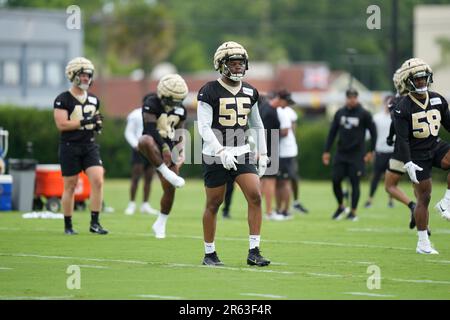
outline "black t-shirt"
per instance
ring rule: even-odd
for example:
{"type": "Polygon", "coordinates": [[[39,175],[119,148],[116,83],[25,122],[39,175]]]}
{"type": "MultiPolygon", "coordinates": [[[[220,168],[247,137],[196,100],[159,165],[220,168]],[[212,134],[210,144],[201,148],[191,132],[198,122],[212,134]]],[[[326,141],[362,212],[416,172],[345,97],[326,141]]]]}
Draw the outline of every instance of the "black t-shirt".
{"type": "MultiPolygon", "coordinates": [[[[56,97],[54,104],[54,109],[60,109],[67,110],[68,114],[68,120],[81,120],[88,117],[91,117],[98,112],[100,105],[100,100],[94,95],[88,92],[86,100],[84,103],[81,102],[70,93],[70,91],[65,91],[56,97]]],[[[95,125],[91,124],[78,129],[70,131],[65,131],[61,132],[61,142],[69,142],[86,143],[95,142],[94,133],[95,125]]]]}
{"type": "Polygon", "coordinates": [[[274,150],[277,155],[278,147],[279,146],[278,141],[272,141],[272,130],[279,130],[281,125],[278,116],[277,110],[271,106],[269,102],[265,99],[258,104],[260,114],[264,127],[267,131],[266,130],[266,135],[267,155],[270,157],[272,153],[272,143],[274,143],[274,150]]]}
{"type": "Polygon", "coordinates": [[[433,149],[439,142],[439,131],[441,124],[450,132],[450,114],[447,101],[438,93],[429,91],[429,100],[423,99],[417,99],[425,108],[416,103],[410,94],[402,98],[393,111],[395,128],[400,156],[405,163],[415,159],[423,160],[429,158],[429,151],[433,149]]]}
{"type": "Polygon", "coordinates": [[[212,128],[219,142],[224,146],[237,147],[247,143],[245,135],[239,133],[244,132],[249,128],[248,123],[248,115],[251,111],[252,106],[258,102],[259,94],[256,88],[243,81],[239,91],[235,94],[222,85],[218,80],[206,83],[200,90],[198,94],[197,99],[210,105],[213,111],[212,128]],[[244,140],[240,137],[245,137],[244,140]]]}
{"type": "Polygon", "coordinates": [[[365,140],[366,130],[369,130],[371,137],[371,151],[373,151],[375,147],[376,137],[376,129],[371,114],[360,105],[353,108],[343,107],[338,110],[335,115],[330,130],[325,148],[325,152],[329,152],[336,136],[339,135],[337,148],[337,152],[339,155],[349,159],[362,157],[365,152],[365,140]]]}
{"type": "Polygon", "coordinates": [[[147,113],[154,114],[157,119],[157,127],[158,131],[163,139],[173,141],[174,130],[178,125],[182,121],[186,120],[187,115],[185,107],[183,105],[172,107],[164,106],[159,99],[156,94],[150,94],[146,96],[142,110],[143,113],[147,113]]]}

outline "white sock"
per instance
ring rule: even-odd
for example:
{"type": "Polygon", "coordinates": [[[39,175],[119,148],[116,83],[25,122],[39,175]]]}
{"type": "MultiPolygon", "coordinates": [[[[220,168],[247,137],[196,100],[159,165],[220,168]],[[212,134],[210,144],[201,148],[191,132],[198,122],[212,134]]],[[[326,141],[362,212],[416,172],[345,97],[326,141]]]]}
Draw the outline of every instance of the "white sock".
{"type": "Polygon", "coordinates": [[[418,231],[418,235],[420,243],[421,242],[428,242],[429,240],[429,239],[428,235],[427,230],[423,230],[425,231],[418,231]]]}
{"type": "Polygon", "coordinates": [[[208,254],[215,252],[215,244],[214,242],[210,243],[204,242],[205,253],[208,254]]]}
{"type": "Polygon", "coordinates": [[[293,203],[293,205],[295,205],[299,204],[299,201],[298,200],[294,200],[293,203]]]}
{"type": "Polygon", "coordinates": [[[449,203],[450,203],[450,191],[448,188],[445,193],[444,199],[449,203]]]}
{"type": "Polygon", "coordinates": [[[260,245],[260,235],[250,235],[249,237],[250,249],[254,249],[255,247],[259,247],[260,245]]]}
{"type": "Polygon", "coordinates": [[[165,227],[167,220],[169,216],[168,214],[163,214],[165,213],[160,212],[157,219],[156,223],[161,226],[164,226],[165,227]]]}

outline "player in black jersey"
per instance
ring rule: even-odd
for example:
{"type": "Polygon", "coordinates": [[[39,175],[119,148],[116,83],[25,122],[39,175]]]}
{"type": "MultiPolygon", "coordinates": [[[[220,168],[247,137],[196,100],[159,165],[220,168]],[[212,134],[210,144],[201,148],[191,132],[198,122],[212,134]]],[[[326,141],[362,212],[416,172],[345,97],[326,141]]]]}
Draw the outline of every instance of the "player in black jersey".
{"type": "Polygon", "coordinates": [[[414,214],[416,203],[409,198],[403,190],[399,188],[398,183],[405,172],[404,163],[400,160],[401,158],[398,151],[398,146],[395,142],[394,109],[403,96],[407,94],[406,88],[400,77],[402,69],[400,68],[396,70],[393,76],[393,83],[396,90],[396,95],[391,100],[388,106],[392,120],[388,137],[385,139],[388,145],[394,145],[394,152],[389,161],[388,168],[385,173],[385,190],[395,199],[406,205],[410,211],[410,217],[409,228],[412,229],[416,226],[414,214]]]}
{"type": "MultiPolygon", "coordinates": [[[[419,239],[416,249],[416,253],[429,254],[439,254],[432,246],[427,235],[428,219],[428,206],[430,201],[432,185],[431,178],[431,171],[433,166],[447,171],[450,167],[450,144],[441,140],[438,135],[441,124],[450,132],[450,114],[447,101],[439,94],[428,90],[428,86],[432,81],[432,69],[422,60],[415,57],[406,61],[402,66],[401,79],[409,93],[401,99],[394,110],[394,122],[399,153],[404,163],[404,167],[413,183],[417,201],[417,205],[415,209],[415,216],[419,239]]],[[[444,218],[450,219],[449,205],[450,201],[450,175],[447,176],[448,189],[443,199],[435,206],[444,218]]]]}
{"type": "Polygon", "coordinates": [[[358,92],[354,89],[348,89],[346,92],[347,101],[345,106],[339,109],[336,113],[330,128],[322,159],[323,165],[329,165],[330,161],[330,151],[335,138],[339,133],[339,137],[336,155],[334,156],[333,171],[333,190],[339,206],[333,215],[332,219],[339,219],[345,210],[341,183],[348,176],[352,187],[352,199],[351,210],[346,218],[355,222],[358,219],[356,213],[358,203],[360,195],[360,178],[364,171],[365,163],[372,159],[377,135],[376,130],[371,114],[360,105],[358,101],[358,92]],[[369,152],[365,152],[365,138],[366,130],[369,130],[371,138],[371,146],[369,152]]]}
{"type": "Polygon", "coordinates": [[[247,264],[252,265],[265,266],[269,265],[270,261],[261,256],[259,248],[261,223],[262,219],[260,182],[258,175],[262,176],[266,170],[268,161],[263,124],[259,115],[257,102],[259,95],[257,90],[249,84],[241,81],[248,67],[248,53],[240,44],[230,41],[222,44],[216,51],[214,57],[214,68],[219,71],[221,75],[220,79],[205,84],[198,93],[198,128],[203,141],[202,157],[203,161],[203,170],[207,202],[203,217],[203,226],[205,253],[203,265],[223,265],[216,254],[214,242],[218,209],[224,198],[226,183],[234,178],[244,194],[248,203],[248,216],[250,249],[247,258],[247,264]],[[255,141],[259,151],[258,172],[255,165],[254,156],[250,152],[247,132],[248,128],[255,129],[255,141]]]}
{"type": "Polygon", "coordinates": [[[54,102],[54,117],[57,128],[61,133],[59,149],[59,159],[64,182],[64,189],[62,197],[62,205],[65,223],[65,233],[70,235],[77,234],[72,227],[72,216],[74,208],[74,194],[78,179],[78,175],[82,170],[87,174],[91,187],[90,203],[91,215],[90,232],[101,234],[108,234],[107,230],[103,229],[99,222],[99,214],[102,207],[104,172],[98,146],[95,142],[94,132],[102,130],[102,117],[99,111],[100,103],[97,97],[87,91],[92,82],[94,71],[94,65],[87,59],[80,56],[70,61],[66,67],[66,74],[72,85],[71,89],[58,95],[54,102]]]}
{"type": "Polygon", "coordinates": [[[142,108],[144,129],[138,145],[139,150],[157,170],[163,190],[158,217],[152,227],[154,233],[156,238],[166,238],[166,223],[174,201],[175,193],[175,187],[182,187],[185,183],[184,179],[178,176],[179,169],[184,162],[184,138],[176,136],[176,129],[183,129],[183,125],[186,118],[186,110],[182,103],[188,93],[188,88],[183,78],[177,74],[168,74],[160,79],[157,88],[157,94],[151,94],[146,97],[142,108]]]}

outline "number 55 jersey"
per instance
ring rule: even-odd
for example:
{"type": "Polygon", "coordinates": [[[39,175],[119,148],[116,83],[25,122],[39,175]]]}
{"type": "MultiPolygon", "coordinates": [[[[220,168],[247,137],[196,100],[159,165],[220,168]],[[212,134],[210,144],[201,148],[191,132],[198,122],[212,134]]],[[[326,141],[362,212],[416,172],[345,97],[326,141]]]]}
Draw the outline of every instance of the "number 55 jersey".
{"type": "Polygon", "coordinates": [[[214,156],[223,146],[232,149],[234,154],[238,155],[250,152],[250,148],[248,142],[248,134],[245,134],[246,130],[250,128],[256,130],[256,138],[258,141],[259,152],[263,154],[267,152],[265,143],[264,132],[264,128],[259,114],[257,102],[259,97],[257,89],[245,82],[241,82],[239,86],[233,87],[228,85],[220,79],[206,84],[200,89],[197,97],[198,103],[198,111],[197,109],[199,130],[203,140],[203,149],[202,153],[209,156],[214,156]]]}
{"type": "Polygon", "coordinates": [[[441,124],[445,127],[447,131],[450,131],[450,114],[447,101],[438,93],[429,91],[424,99],[419,99],[415,97],[410,93],[401,99],[393,111],[395,128],[397,136],[398,153],[404,163],[414,160],[421,160],[432,159],[434,151],[441,140],[439,137],[439,131],[441,124]]]}

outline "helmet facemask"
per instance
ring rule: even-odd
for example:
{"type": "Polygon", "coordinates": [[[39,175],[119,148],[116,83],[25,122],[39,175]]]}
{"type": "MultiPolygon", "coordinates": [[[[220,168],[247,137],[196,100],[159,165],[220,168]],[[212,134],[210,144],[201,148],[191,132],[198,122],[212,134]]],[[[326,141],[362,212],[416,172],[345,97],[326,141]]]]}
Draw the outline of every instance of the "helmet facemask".
{"type": "Polygon", "coordinates": [[[408,77],[407,82],[406,84],[410,92],[414,92],[418,94],[425,94],[428,90],[429,84],[433,82],[432,78],[432,74],[426,71],[420,71],[408,77]],[[417,88],[414,80],[420,78],[426,78],[426,84],[422,87],[417,88]]]}
{"type": "Polygon", "coordinates": [[[168,112],[175,108],[176,107],[180,107],[182,104],[183,100],[175,99],[172,97],[162,96],[161,98],[161,102],[164,107],[166,112],[168,112]]]}
{"type": "Polygon", "coordinates": [[[72,81],[73,81],[73,83],[81,89],[85,91],[87,91],[91,85],[92,83],[93,75],[94,71],[90,69],[85,69],[81,68],[78,72],[76,72],[72,81]],[[80,76],[82,74],[86,74],[89,76],[89,80],[87,84],[86,83],[82,83],[80,76]]]}
{"type": "Polygon", "coordinates": [[[248,70],[248,61],[245,56],[241,55],[234,55],[226,57],[221,61],[220,69],[220,73],[229,79],[233,81],[241,81],[245,74],[245,71],[248,70]],[[243,66],[244,67],[242,73],[232,73],[230,67],[226,64],[230,61],[241,61],[241,66],[243,66]]]}

